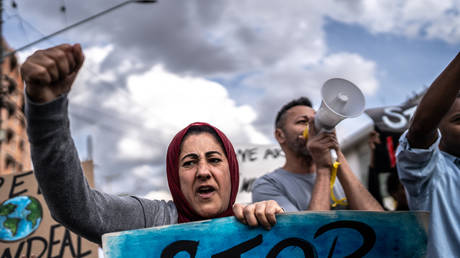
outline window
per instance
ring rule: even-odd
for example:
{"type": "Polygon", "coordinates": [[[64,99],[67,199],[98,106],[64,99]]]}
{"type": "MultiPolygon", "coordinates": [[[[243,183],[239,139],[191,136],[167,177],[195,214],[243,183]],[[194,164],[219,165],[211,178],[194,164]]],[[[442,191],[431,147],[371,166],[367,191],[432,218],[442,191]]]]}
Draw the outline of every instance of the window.
{"type": "Polygon", "coordinates": [[[6,154],[5,161],[5,168],[8,169],[10,167],[15,167],[16,163],[15,159],[10,155],[8,154],[6,154]]]}
{"type": "Polygon", "coordinates": [[[15,114],[16,110],[16,106],[14,102],[10,101],[5,101],[5,103],[3,104],[7,110],[8,114],[8,118],[10,118],[15,114]]]}
{"type": "Polygon", "coordinates": [[[10,142],[13,138],[15,133],[11,128],[7,128],[6,133],[6,139],[7,143],[11,143],[10,142]]]}
{"type": "Polygon", "coordinates": [[[13,55],[12,57],[11,55],[9,62],[10,60],[10,68],[11,72],[13,70],[17,67],[18,63],[18,62],[17,58],[13,55]]]}

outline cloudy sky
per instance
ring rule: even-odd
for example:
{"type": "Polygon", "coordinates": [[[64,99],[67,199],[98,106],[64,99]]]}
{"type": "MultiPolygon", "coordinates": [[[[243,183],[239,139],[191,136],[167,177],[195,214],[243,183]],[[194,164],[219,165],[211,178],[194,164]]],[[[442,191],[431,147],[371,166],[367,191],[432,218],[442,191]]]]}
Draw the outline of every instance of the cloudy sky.
{"type": "MultiPolygon", "coordinates": [[[[387,1],[367,0],[280,1],[264,0],[217,1],[213,0],[161,0],[155,4],[131,3],[34,46],[19,53],[21,62],[37,48],[45,48],[62,43],[81,43],[86,56],[86,61],[72,92],[70,109],[73,134],[82,159],[88,158],[87,136],[91,134],[94,150],[93,155],[96,165],[96,183],[104,190],[115,193],[132,193],[144,195],[151,191],[166,189],[164,160],[167,146],[174,134],[190,122],[199,121],[211,122],[225,132],[236,145],[249,143],[260,144],[275,143],[272,136],[274,116],[281,105],[291,99],[304,95],[312,98],[315,108],[320,104],[320,88],[327,79],[337,77],[348,79],[360,87],[366,98],[366,108],[397,105],[430,84],[460,49],[460,0],[391,0],[387,1]]],[[[122,2],[118,1],[89,1],[43,0],[39,1],[3,0],[4,10],[3,35],[12,47],[17,48],[122,2]]],[[[364,124],[370,119],[362,118],[364,124]]]]}

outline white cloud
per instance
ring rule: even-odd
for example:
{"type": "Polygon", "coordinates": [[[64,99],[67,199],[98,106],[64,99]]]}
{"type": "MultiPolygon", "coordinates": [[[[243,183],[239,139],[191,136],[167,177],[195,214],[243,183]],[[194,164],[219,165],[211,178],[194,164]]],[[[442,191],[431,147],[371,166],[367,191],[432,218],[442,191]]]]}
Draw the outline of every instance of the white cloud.
{"type": "Polygon", "coordinates": [[[235,143],[268,143],[269,139],[257,130],[253,124],[257,116],[256,111],[248,105],[238,105],[230,97],[226,88],[215,82],[192,76],[182,76],[171,73],[158,65],[143,73],[130,75],[127,80],[127,89],[123,90],[114,77],[106,75],[114,72],[102,72],[101,65],[110,54],[110,47],[95,47],[85,51],[87,60],[85,66],[81,71],[70,96],[71,104],[71,114],[75,123],[80,122],[75,132],[92,132],[96,143],[94,157],[100,166],[96,168],[98,175],[105,184],[104,190],[116,193],[139,192],[139,184],[144,190],[140,193],[154,189],[166,189],[164,164],[166,148],[174,134],[192,122],[201,121],[210,123],[222,130],[235,143]],[[83,126],[81,122],[82,117],[91,123],[83,126]],[[101,73],[103,78],[94,78],[95,73],[101,73]],[[101,90],[106,92],[100,95],[94,93],[101,90]],[[129,174],[128,179],[124,175],[129,174]]]}
{"type": "Polygon", "coordinates": [[[376,77],[377,68],[374,62],[367,60],[356,54],[344,53],[339,53],[323,57],[320,61],[312,65],[304,67],[294,66],[286,67],[288,66],[273,69],[249,78],[246,83],[250,85],[257,85],[263,88],[266,93],[265,98],[270,99],[283,99],[286,103],[289,99],[298,97],[303,95],[311,98],[313,102],[319,104],[321,99],[320,94],[320,90],[324,82],[331,78],[337,77],[346,79],[354,83],[362,90],[365,95],[374,95],[378,87],[378,81],[376,77]]]}
{"type": "Polygon", "coordinates": [[[336,0],[328,2],[328,8],[324,10],[324,14],[336,20],[344,22],[358,24],[366,28],[375,33],[386,33],[404,35],[410,37],[416,37],[434,39],[440,39],[453,44],[460,42],[460,2],[455,0],[438,1],[434,0],[412,0],[408,1],[404,0],[382,1],[377,0],[355,1],[343,1],[336,0]]]}
{"type": "MultiPolygon", "coordinates": [[[[223,130],[234,143],[267,143],[273,140],[271,133],[275,114],[281,105],[293,98],[303,95],[311,97],[316,107],[320,102],[320,87],[330,77],[341,77],[352,81],[369,97],[375,94],[379,86],[376,62],[354,53],[332,52],[328,49],[324,30],[326,18],[361,26],[371,32],[440,39],[454,44],[460,42],[460,3],[455,0],[440,1],[430,0],[398,0],[390,1],[368,0],[340,0],[310,1],[298,0],[194,1],[168,0],[152,5],[131,5],[117,11],[117,15],[111,14],[65,33],[70,42],[82,41],[87,60],[73,88],[71,98],[74,131],[94,134],[95,158],[103,177],[113,178],[113,189],[137,192],[139,182],[146,181],[153,187],[159,187],[144,179],[150,175],[164,184],[164,159],[166,146],[175,133],[189,123],[196,121],[209,122],[223,130]],[[239,78],[243,74],[250,74],[239,81],[240,92],[234,93],[232,83],[220,84],[206,78],[229,80],[239,78]],[[252,92],[249,101],[239,102],[248,92],[252,92]],[[134,178],[124,179],[125,174],[133,175],[134,178]]],[[[23,9],[23,16],[33,18],[33,22],[47,34],[67,25],[47,14],[56,4],[52,1],[41,1],[36,7],[23,9]]],[[[67,2],[68,10],[73,10],[70,22],[108,8],[111,4],[99,1],[67,2]]]]}
{"type": "Polygon", "coordinates": [[[244,140],[251,141],[253,135],[261,139],[251,124],[255,120],[256,116],[255,110],[247,105],[239,106],[230,98],[226,89],[220,84],[201,78],[187,76],[183,77],[170,73],[160,66],[156,66],[143,74],[130,76],[128,80],[128,89],[132,98],[128,100],[123,96],[116,95],[106,101],[105,105],[117,110],[127,116],[136,116],[142,121],[146,128],[155,128],[165,135],[173,136],[171,132],[177,132],[188,124],[197,121],[208,122],[223,130],[229,137],[234,136],[238,142],[238,136],[243,136],[244,140]],[[120,97],[132,104],[120,105],[120,97]]]}
{"type": "Polygon", "coordinates": [[[348,79],[359,87],[365,95],[374,95],[378,87],[378,81],[376,78],[377,67],[373,61],[367,60],[357,54],[345,53],[339,53],[325,57],[322,63],[311,72],[311,73],[324,75],[324,82],[326,78],[338,77],[348,79]]]}
{"type": "Polygon", "coordinates": [[[138,137],[138,133],[125,134],[118,142],[118,153],[114,156],[122,160],[136,159],[140,159],[147,160],[152,158],[156,155],[161,155],[162,153],[154,148],[154,146],[150,146],[149,143],[144,141],[142,137],[138,137]]]}

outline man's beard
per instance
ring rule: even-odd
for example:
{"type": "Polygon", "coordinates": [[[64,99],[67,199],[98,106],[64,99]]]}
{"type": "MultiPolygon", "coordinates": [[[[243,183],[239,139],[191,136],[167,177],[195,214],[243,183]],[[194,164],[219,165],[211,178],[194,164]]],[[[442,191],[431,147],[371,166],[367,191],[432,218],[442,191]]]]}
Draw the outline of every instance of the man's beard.
{"type": "Polygon", "coordinates": [[[307,160],[311,160],[312,158],[310,153],[306,145],[306,141],[298,137],[291,137],[293,138],[288,138],[287,145],[294,153],[297,157],[303,158],[307,160]]]}

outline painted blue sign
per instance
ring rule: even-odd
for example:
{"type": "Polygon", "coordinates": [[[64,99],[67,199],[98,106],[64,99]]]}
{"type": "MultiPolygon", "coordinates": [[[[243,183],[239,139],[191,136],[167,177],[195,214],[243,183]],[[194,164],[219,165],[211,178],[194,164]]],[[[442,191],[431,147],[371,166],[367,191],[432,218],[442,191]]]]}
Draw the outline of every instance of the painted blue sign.
{"type": "Polygon", "coordinates": [[[120,232],[103,235],[103,246],[105,258],[124,257],[277,257],[425,257],[426,253],[428,212],[375,212],[353,211],[329,211],[327,212],[304,212],[283,214],[277,216],[277,223],[269,232],[260,227],[252,228],[240,223],[233,217],[209,220],[197,222],[120,232]]]}

